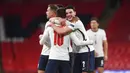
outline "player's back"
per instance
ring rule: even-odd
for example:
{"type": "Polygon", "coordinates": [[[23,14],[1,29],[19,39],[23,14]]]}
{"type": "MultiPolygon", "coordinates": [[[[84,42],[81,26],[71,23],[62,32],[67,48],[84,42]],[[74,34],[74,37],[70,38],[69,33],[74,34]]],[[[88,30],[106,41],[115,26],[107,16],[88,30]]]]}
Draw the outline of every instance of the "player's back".
{"type": "Polygon", "coordinates": [[[68,35],[60,35],[55,32],[51,27],[47,27],[49,28],[49,36],[51,43],[51,48],[49,58],[50,59],[62,60],[69,61],[69,55],[68,54],[69,50],[68,50],[70,43],[70,36],[68,35]]]}

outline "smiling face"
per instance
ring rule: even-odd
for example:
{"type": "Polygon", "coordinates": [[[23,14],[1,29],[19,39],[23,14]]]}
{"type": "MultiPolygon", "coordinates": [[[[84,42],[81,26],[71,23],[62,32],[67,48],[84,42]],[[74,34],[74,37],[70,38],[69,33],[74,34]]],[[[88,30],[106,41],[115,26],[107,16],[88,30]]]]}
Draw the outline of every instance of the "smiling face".
{"type": "Polygon", "coordinates": [[[67,20],[72,21],[73,18],[75,17],[76,13],[73,9],[66,9],[66,16],[67,20]]]}

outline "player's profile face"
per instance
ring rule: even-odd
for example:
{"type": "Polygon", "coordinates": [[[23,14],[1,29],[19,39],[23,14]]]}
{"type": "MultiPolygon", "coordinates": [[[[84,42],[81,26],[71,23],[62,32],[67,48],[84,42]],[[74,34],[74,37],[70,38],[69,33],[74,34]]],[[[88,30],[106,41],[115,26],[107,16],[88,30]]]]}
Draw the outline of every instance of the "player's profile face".
{"type": "Polygon", "coordinates": [[[99,25],[97,21],[96,20],[92,20],[90,23],[92,30],[94,28],[98,28],[99,25]]]}
{"type": "Polygon", "coordinates": [[[72,9],[66,9],[66,16],[67,20],[71,21],[73,18],[74,16],[75,18],[76,12],[72,9]]]}
{"type": "Polygon", "coordinates": [[[48,19],[52,17],[54,13],[53,10],[52,11],[50,7],[48,7],[46,13],[48,19]]]}

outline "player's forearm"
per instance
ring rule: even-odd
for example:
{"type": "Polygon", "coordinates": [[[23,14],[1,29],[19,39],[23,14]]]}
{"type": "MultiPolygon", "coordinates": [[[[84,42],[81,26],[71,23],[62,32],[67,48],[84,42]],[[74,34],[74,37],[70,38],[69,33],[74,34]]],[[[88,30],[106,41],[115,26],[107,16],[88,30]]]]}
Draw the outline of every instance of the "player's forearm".
{"type": "Polygon", "coordinates": [[[46,42],[47,36],[43,35],[40,40],[39,43],[41,45],[47,44],[44,42],[46,42]]]}
{"type": "Polygon", "coordinates": [[[42,37],[42,39],[40,39],[39,44],[42,45],[46,42],[45,41],[42,37]]]}
{"type": "Polygon", "coordinates": [[[71,30],[73,29],[71,29],[67,26],[60,28],[62,27],[58,27],[55,25],[51,25],[51,26],[57,33],[62,35],[63,33],[65,35],[73,31],[71,30]]]}
{"type": "Polygon", "coordinates": [[[107,40],[104,44],[103,49],[104,47],[104,56],[108,56],[108,45],[107,40]]]}
{"type": "Polygon", "coordinates": [[[77,38],[75,34],[76,33],[72,33],[70,34],[71,38],[76,45],[78,46],[91,45],[93,44],[93,41],[92,40],[82,41],[77,38]]]}
{"type": "Polygon", "coordinates": [[[78,46],[91,45],[93,44],[93,41],[89,40],[91,41],[80,41],[80,40],[76,42],[77,47],[78,46]]]}
{"type": "Polygon", "coordinates": [[[65,32],[63,29],[63,28],[58,27],[54,25],[51,25],[52,28],[59,34],[64,34],[65,32]]]}

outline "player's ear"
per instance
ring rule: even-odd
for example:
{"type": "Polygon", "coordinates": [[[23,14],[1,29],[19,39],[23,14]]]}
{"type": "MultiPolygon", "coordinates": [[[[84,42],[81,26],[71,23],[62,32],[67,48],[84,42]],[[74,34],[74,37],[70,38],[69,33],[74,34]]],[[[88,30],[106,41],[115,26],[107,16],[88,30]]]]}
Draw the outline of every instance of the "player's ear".
{"type": "Polygon", "coordinates": [[[99,28],[99,24],[98,22],[98,26],[99,28]]]}
{"type": "Polygon", "coordinates": [[[76,11],[74,11],[74,15],[76,15],[76,11]]]}

